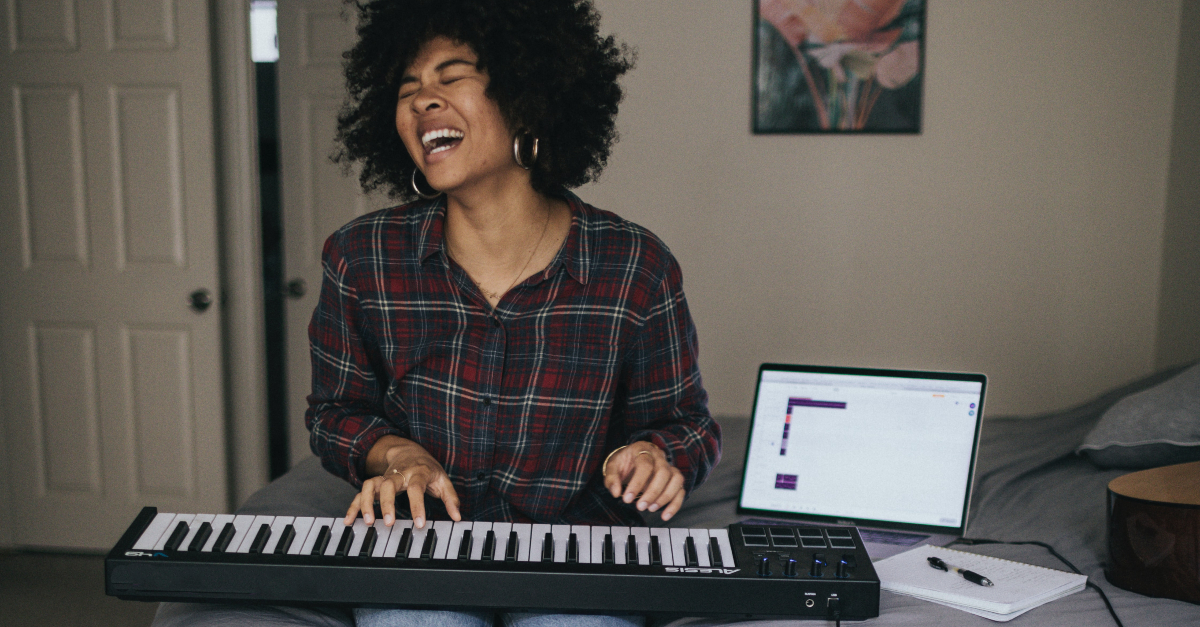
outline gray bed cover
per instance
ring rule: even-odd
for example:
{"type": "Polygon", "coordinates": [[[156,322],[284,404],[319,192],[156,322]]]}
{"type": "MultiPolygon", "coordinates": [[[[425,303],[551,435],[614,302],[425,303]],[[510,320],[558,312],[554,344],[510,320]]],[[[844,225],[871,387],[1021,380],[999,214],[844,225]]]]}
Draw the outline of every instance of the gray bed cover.
{"type": "MultiPolygon", "coordinates": [[[[984,424],[967,537],[1006,540],[1036,540],[1049,543],[1105,590],[1125,625],[1132,627],[1142,625],[1200,625],[1200,605],[1139,595],[1113,587],[1103,577],[1103,564],[1106,555],[1105,490],[1108,481],[1128,471],[1099,469],[1073,452],[1104,411],[1122,397],[1166,379],[1177,369],[1140,380],[1072,410],[1030,418],[987,418],[984,424]]],[[[297,465],[293,470],[249,498],[237,513],[337,516],[343,513],[354,492],[347,484],[327,473],[314,457],[297,465]]],[[[736,502],[748,427],[747,419],[723,419],[723,459],[707,482],[693,494],[671,525],[678,527],[721,527],[736,521],[736,502]]],[[[350,613],[341,608],[297,608],[162,603],[154,625],[353,625],[350,613]]],[[[884,591],[881,596],[880,616],[863,624],[877,626],[994,625],[991,621],[954,609],[884,591]]],[[[1094,626],[1114,624],[1097,592],[1089,589],[1032,610],[1008,623],[1012,625],[1094,626]]],[[[1039,546],[990,545],[959,548],[999,557],[1066,570],[1064,566],[1039,546]]],[[[813,625],[813,621],[680,619],[673,625],[813,625]]]]}

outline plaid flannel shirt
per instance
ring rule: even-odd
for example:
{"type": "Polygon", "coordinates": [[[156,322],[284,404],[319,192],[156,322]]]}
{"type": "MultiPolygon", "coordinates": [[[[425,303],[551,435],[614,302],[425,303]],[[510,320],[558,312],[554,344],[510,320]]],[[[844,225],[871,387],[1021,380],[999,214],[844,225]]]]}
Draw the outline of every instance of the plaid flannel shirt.
{"type": "Polygon", "coordinates": [[[323,252],[324,281],[310,327],[313,385],[306,417],[312,448],[328,470],[361,487],[367,452],[382,435],[391,434],[416,441],[444,466],[458,493],[465,520],[643,524],[637,510],[606,493],[599,473],[603,460],[616,447],[642,439],[658,446],[682,473],[689,493],[703,481],[720,456],[720,429],[709,414],[697,362],[698,341],[682,289],[681,269],[664,244],[647,230],[565,194],[573,215],[568,238],[551,264],[508,292],[493,311],[468,275],[443,252],[444,200],[420,202],[368,214],[344,226],[327,239],[323,252]]]}

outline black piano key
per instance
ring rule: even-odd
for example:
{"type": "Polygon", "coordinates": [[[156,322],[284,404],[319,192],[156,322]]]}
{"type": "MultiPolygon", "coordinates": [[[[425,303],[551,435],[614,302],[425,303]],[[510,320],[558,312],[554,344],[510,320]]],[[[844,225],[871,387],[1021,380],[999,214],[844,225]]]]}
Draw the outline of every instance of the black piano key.
{"type": "Polygon", "coordinates": [[[719,568],[724,566],[719,545],[714,538],[709,538],[708,549],[711,567],[719,568]]]}
{"type": "Polygon", "coordinates": [[[658,535],[652,535],[650,541],[650,553],[649,557],[651,565],[662,565],[662,552],[658,535]]]}
{"type": "Polygon", "coordinates": [[[360,557],[370,557],[372,554],[376,545],[378,534],[376,528],[374,526],[367,528],[359,554],[360,557]]]}
{"type": "Polygon", "coordinates": [[[236,532],[236,529],[231,521],[224,525],[217,538],[212,549],[213,553],[222,553],[226,551],[232,539],[236,532]]]}
{"type": "Polygon", "coordinates": [[[410,528],[404,528],[396,555],[396,559],[406,559],[411,551],[411,548],[413,536],[410,528]]]}
{"type": "Polygon", "coordinates": [[[541,561],[544,562],[552,562],[554,558],[554,544],[552,532],[546,532],[543,543],[541,561]]]}
{"type": "Polygon", "coordinates": [[[566,561],[569,563],[578,563],[578,543],[577,536],[574,532],[569,535],[567,546],[566,561]]]}
{"type": "Polygon", "coordinates": [[[421,550],[420,557],[422,559],[431,559],[437,544],[437,537],[436,530],[430,527],[421,550]]]}
{"type": "Polygon", "coordinates": [[[345,557],[348,553],[351,546],[354,540],[355,536],[353,529],[348,527],[342,533],[335,551],[335,555],[339,557],[345,557]]]}
{"type": "Polygon", "coordinates": [[[253,554],[257,554],[261,553],[263,548],[269,540],[271,533],[271,528],[269,524],[262,523],[249,549],[249,553],[253,554]]]}
{"type": "Polygon", "coordinates": [[[637,542],[635,536],[631,534],[628,537],[626,543],[626,564],[638,564],[638,555],[637,542]]]}
{"type": "Polygon", "coordinates": [[[164,546],[164,550],[176,551],[186,536],[189,530],[188,524],[181,520],[176,526],[164,546]]]}
{"type": "Polygon", "coordinates": [[[481,558],[483,560],[492,560],[493,558],[495,547],[495,534],[493,530],[488,530],[485,537],[481,558]]]}
{"type": "Polygon", "coordinates": [[[615,563],[615,550],[611,533],[605,534],[602,553],[603,553],[603,562],[606,564],[611,564],[615,563]]]}
{"type": "Polygon", "coordinates": [[[310,555],[322,555],[326,549],[331,536],[330,527],[328,526],[322,526],[319,531],[310,555]]]}
{"type": "Polygon", "coordinates": [[[505,551],[505,562],[516,562],[519,544],[519,537],[516,531],[511,531],[505,551]]]}
{"type": "Polygon", "coordinates": [[[690,567],[698,567],[699,565],[697,550],[693,537],[689,535],[685,540],[684,546],[685,566],[690,567]]]}
{"type": "Polygon", "coordinates": [[[292,524],[288,524],[283,529],[281,533],[279,542],[276,545],[274,553],[280,555],[286,554],[295,538],[296,534],[295,530],[292,524]]]}
{"type": "Polygon", "coordinates": [[[188,551],[196,552],[201,551],[205,543],[206,543],[212,532],[212,527],[210,522],[203,522],[198,529],[196,534],[188,547],[188,551]]]}
{"type": "Polygon", "coordinates": [[[459,547],[457,559],[461,560],[465,560],[469,559],[471,550],[472,538],[471,530],[464,530],[464,532],[459,547]]]}

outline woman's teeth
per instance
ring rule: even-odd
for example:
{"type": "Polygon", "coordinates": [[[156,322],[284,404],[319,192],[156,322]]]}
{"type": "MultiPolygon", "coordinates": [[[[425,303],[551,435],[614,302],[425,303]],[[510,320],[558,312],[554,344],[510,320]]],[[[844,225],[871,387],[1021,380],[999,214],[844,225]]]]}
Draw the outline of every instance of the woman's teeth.
{"type": "Polygon", "coordinates": [[[454,129],[439,129],[426,132],[420,139],[428,154],[432,154],[446,150],[450,148],[465,136],[464,132],[454,129]]]}

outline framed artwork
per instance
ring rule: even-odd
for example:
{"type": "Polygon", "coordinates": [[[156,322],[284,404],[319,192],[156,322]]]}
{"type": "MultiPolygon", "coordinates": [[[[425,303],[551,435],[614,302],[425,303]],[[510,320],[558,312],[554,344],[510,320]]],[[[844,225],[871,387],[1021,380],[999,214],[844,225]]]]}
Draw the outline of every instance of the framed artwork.
{"type": "Polygon", "coordinates": [[[754,133],[921,133],[925,0],[754,0],[754,67],[752,115],[754,133]]]}

